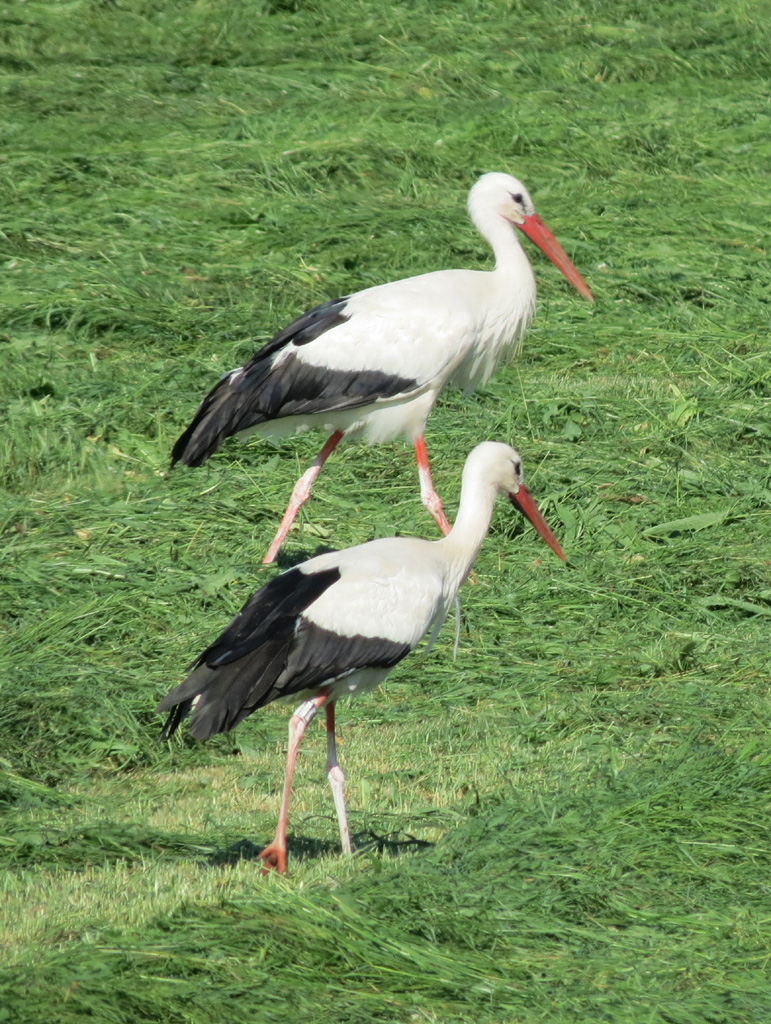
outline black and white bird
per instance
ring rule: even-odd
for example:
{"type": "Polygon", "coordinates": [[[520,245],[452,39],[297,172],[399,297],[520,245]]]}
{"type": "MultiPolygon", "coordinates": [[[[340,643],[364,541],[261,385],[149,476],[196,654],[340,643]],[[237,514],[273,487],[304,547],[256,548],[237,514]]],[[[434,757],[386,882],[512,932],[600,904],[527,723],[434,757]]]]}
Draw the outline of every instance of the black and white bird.
{"type": "Polygon", "coordinates": [[[205,397],[193,419],[172,449],[172,461],[198,467],[231,435],[247,436],[253,432],[276,440],[306,429],[321,429],[330,435],[313,463],[297,481],[287,511],[263,561],[273,561],[324,462],[342,439],[363,436],[370,444],[404,436],[415,446],[422,501],[445,535],[450,528],[432,482],[424,439],[425,423],[439,393],[448,382],[469,391],[488,380],[499,363],[514,353],[535,310],[536,290],[535,276],[513,228],[518,228],[542,250],[580,293],[593,302],[592,295],[573,264],[539,216],[523,183],[506,173],[485,173],[469,193],[468,208],[472,222],[494,250],[495,268],[491,272],[449,269],[375,286],[313,308],[281,331],[243,366],[226,373],[205,397]]]}
{"type": "Polygon", "coordinates": [[[321,706],[325,706],[328,747],[327,772],[337,812],[343,853],[352,852],[343,791],[344,775],[336,759],[334,708],[339,697],[360,695],[374,689],[430,630],[432,642],[446,617],[486,535],[497,494],[504,493],[563,561],[562,550],[524,485],[519,454],[506,444],[485,441],[474,449],[465,462],[458,515],[449,535],[435,541],[404,537],[382,539],[315,557],[282,573],[252,596],[215,642],[196,659],[191,675],[163,699],[156,710],[169,713],[161,737],[169,738],[192,711],[190,733],[200,740],[231,729],[254,711],[279,698],[303,697],[290,722],[285,782],[275,839],[260,853],[267,866],[285,872],[288,805],[298,746],[306,727],[321,706]]]}

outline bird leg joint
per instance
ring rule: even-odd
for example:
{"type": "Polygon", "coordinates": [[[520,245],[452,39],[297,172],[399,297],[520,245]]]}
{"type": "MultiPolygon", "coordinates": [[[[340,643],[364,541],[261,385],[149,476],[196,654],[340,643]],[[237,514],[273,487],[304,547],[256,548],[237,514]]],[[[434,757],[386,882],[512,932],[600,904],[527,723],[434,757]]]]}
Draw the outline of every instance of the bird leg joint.
{"type": "Polygon", "coordinates": [[[306,701],[296,709],[292,717],[300,719],[306,727],[312,721],[323,701],[320,702],[318,697],[306,701]]]}

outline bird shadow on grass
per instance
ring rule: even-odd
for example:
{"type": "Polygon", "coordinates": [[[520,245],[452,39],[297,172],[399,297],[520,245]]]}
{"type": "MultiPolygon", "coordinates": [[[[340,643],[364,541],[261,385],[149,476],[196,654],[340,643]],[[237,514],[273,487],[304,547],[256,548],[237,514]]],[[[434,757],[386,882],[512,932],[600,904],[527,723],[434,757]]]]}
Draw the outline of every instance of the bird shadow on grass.
{"type": "MultiPolygon", "coordinates": [[[[431,842],[419,839],[406,833],[394,832],[381,834],[368,829],[351,836],[354,854],[372,853],[387,854],[391,857],[413,852],[434,846],[431,842]]],[[[298,860],[313,859],[333,855],[341,855],[340,844],[333,841],[296,836],[287,837],[287,857],[298,860]]],[[[211,854],[206,861],[210,866],[222,867],[235,865],[240,861],[256,861],[266,844],[256,844],[247,839],[243,839],[211,854]]]]}

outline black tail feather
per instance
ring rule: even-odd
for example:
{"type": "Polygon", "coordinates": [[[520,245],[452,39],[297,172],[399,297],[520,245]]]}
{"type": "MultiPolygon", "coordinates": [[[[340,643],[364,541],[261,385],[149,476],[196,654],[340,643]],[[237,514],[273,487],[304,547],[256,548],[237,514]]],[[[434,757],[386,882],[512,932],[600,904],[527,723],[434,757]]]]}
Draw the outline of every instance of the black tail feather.
{"type": "Polygon", "coordinates": [[[274,643],[266,643],[260,649],[215,670],[203,664],[187,679],[161,701],[156,710],[162,712],[171,709],[161,734],[162,740],[170,737],[193,709],[189,733],[196,739],[205,740],[218,733],[229,731],[253,711],[279,697],[281,693],[274,688],[275,681],[285,666],[288,643],[286,639],[274,643]]]}
{"type": "Polygon", "coordinates": [[[171,468],[179,461],[191,467],[200,466],[215,452],[226,438],[241,430],[264,421],[256,412],[249,418],[244,416],[243,401],[239,400],[239,391],[231,385],[231,374],[227,374],[218,381],[199,406],[191,422],[174,444],[171,454],[171,468]]]}
{"type": "MultiPolygon", "coordinates": [[[[186,718],[189,713],[192,706],[193,700],[191,699],[173,706],[163,726],[159,737],[161,741],[171,738],[177,730],[182,721],[186,718]]],[[[162,706],[159,706],[156,710],[160,711],[162,706]]]]}

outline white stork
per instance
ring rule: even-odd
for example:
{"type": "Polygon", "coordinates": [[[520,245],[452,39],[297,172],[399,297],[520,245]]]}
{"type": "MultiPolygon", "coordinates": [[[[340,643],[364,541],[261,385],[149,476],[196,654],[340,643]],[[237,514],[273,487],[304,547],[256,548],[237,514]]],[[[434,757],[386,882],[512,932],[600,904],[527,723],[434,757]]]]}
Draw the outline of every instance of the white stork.
{"type": "Polygon", "coordinates": [[[159,703],[158,712],[170,711],[160,736],[169,738],[192,710],[190,733],[200,740],[231,729],[255,710],[281,697],[305,697],[291,719],[284,791],[274,840],[260,854],[268,868],[285,872],[288,807],[297,750],[304,731],[320,707],[326,706],[327,772],[337,813],[343,853],[352,852],[343,791],[344,776],[336,757],[334,710],[338,697],[359,695],[374,689],[430,629],[432,642],[470,569],[487,532],[497,494],[503,492],[563,561],[561,548],[523,484],[521,460],[516,451],[504,444],[484,441],[471,452],[463,470],[460,506],[452,532],[436,541],[413,538],[388,538],[317,556],[282,573],[253,595],[214,643],[195,660],[193,673],[159,703]]]}
{"type": "Polygon", "coordinates": [[[376,286],[313,308],[281,331],[243,366],[226,373],[205,397],[193,419],[172,449],[172,461],[198,467],[231,435],[247,436],[253,432],[275,439],[316,427],[331,434],[313,463],[295,485],[287,511],[263,561],[272,563],[319,471],[342,437],[362,436],[371,443],[406,436],[415,446],[422,501],[445,535],[451,530],[431,478],[424,438],[426,420],[441,389],[450,382],[469,391],[488,380],[499,362],[514,352],[535,310],[536,286],[533,271],[513,228],[518,228],[541,249],[580,293],[593,302],[591,293],[562,248],[535,211],[532,200],[522,183],[506,173],[483,174],[470,191],[467,208],[474,224],[493,249],[496,263],[493,271],[443,270],[376,286]]]}

